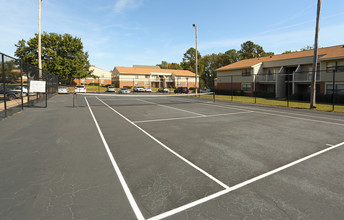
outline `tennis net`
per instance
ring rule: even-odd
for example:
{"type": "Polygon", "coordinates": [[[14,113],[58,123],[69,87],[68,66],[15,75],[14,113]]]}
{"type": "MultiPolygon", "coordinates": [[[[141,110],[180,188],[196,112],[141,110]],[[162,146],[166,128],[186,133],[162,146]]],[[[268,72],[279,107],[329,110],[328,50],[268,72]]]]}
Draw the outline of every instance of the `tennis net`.
{"type": "Polygon", "coordinates": [[[73,105],[76,107],[81,107],[87,105],[85,100],[87,99],[88,103],[93,106],[99,106],[104,105],[103,101],[104,102],[111,106],[133,106],[156,105],[173,105],[193,103],[204,103],[215,102],[215,93],[200,93],[196,95],[194,94],[167,94],[169,95],[161,94],[125,94],[104,94],[88,93],[86,94],[73,94],[73,105]]]}

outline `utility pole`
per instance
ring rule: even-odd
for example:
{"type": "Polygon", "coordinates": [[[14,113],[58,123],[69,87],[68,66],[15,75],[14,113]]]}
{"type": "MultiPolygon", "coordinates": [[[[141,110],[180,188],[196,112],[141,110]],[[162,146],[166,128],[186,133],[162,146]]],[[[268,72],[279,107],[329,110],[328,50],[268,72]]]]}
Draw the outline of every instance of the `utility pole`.
{"type": "Polygon", "coordinates": [[[197,85],[198,69],[198,49],[197,45],[198,37],[198,27],[194,24],[193,23],[193,27],[195,27],[195,31],[196,43],[196,50],[195,54],[196,58],[195,71],[195,94],[197,97],[197,85]]]}
{"type": "Polygon", "coordinates": [[[313,66],[312,71],[313,69],[312,76],[312,83],[311,94],[310,107],[311,109],[316,108],[316,74],[318,70],[317,71],[318,53],[318,38],[319,30],[320,18],[321,4],[321,0],[318,0],[317,9],[316,27],[315,32],[314,54],[313,61],[313,66]]]}

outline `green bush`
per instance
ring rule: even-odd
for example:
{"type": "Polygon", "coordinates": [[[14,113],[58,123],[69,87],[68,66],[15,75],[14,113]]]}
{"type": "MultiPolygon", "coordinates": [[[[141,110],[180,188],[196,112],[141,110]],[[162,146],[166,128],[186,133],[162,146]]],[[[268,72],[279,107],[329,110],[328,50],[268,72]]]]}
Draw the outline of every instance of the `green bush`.
{"type": "Polygon", "coordinates": [[[92,86],[99,86],[99,83],[90,83],[87,85],[92,86]]]}

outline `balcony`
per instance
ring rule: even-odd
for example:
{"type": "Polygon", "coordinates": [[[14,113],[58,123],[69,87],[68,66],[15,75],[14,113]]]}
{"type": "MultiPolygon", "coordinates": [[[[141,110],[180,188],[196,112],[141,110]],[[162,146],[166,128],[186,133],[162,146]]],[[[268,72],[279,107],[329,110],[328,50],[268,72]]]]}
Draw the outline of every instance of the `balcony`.
{"type": "MultiPolygon", "coordinates": [[[[294,75],[294,82],[312,82],[312,74],[314,73],[310,72],[295,72],[294,75]]],[[[320,80],[320,74],[321,76],[320,72],[317,72],[316,77],[316,81],[319,82],[320,80]]]]}
{"type": "Polygon", "coordinates": [[[276,80],[276,74],[260,74],[256,75],[256,82],[275,82],[276,80]]]}

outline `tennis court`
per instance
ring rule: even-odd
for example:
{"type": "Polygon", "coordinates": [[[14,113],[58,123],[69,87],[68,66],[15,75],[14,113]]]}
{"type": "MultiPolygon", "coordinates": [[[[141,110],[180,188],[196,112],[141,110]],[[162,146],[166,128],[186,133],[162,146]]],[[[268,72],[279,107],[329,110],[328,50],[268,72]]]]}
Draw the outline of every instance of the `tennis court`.
{"type": "Polygon", "coordinates": [[[249,209],[239,218],[249,215],[256,216],[255,211],[266,209],[261,215],[270,212],[280,218],[292,217],[310,217],[321,218],[331,215],[336,218],[344,214],[340,209],[343,205],[343,186],[339,180],[343,180],[343,164],[335,155],[342,153],[344,120],[341,115],[322,114],[304,111],[297,112],[283,109],[272,109],[227,103],[214,102],[210,99],[188,97],[150,96],[100,96],[78,96],[79,104],[82,98],[90,111],[106,146],[123,176],[122,184],[128,187],[127,196],[137,217],[159,219],[171,216],[171,218],[210,219],[227,219],[241,207],[249,209]],[[245,206],[236,203],[246,197],[245,206]],[[247,190],[257,186],[257,191],[247,190]],[[236,197],[236,189],[241,195],[236,197]],[[328,170],[332,162],[334,167],[328,170]],[[301,207],[308,207],[304,212],[301,207]],[[251,203],[253,207],[246,207],[251,203]],[[338,190],[337,194],[332,190],[338,190]]]}
{"type": "MultiPolygon", "coordinates": [[[[74,202],[68,206],[73,218],[110,219],[297,219],[340,219],[344,214],[343,208],[344,202],[344,148],[344,119],[342,114],[269,107],[218,101],[213,102],[211,95],[206,98],[197,98],[190,96],[142,95],[123,95],[88,94],[77,96],[77,107],[72,108],[72,95],[53,97],[51,106],[65,110],[56,118],[72,123],[79,122],[83,124],[77,129],[67,124],[68,135],[59,130],[58,135],[73,136],[83,136],[82,145],[67,156],[78,169],[81,181],[97,182],[101,180],[103,186],[94,190],[89,185],[83,190],[72,189],[74,202]],[[90,197],[97,198],[88,203],[76,202],[76,193],[87,192],[92,191],[90,197]],[[91,213],[102,213],[95,217],[91,213]],[[104,196],[103,203],[98,196],[104,196]]],[[[66,181],[68,175],[65,171],[63,176],[55,174],[56,183],[66,181]]],[[[52,200],[59,196],[50,198],[48,207],[53,210],[52,200]]],[[[90,200],[85,194],[82,198],[78,193],[80,200],[90,200]]],[[[64,169],[69,168],[68,163],[64,162],[64,169]]],[[[51,187],[52,191],[56,191],[58,187],[51,187]]]]}

